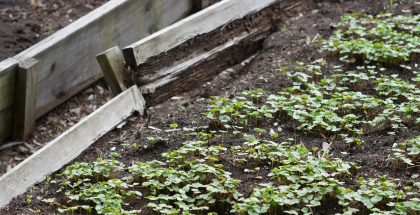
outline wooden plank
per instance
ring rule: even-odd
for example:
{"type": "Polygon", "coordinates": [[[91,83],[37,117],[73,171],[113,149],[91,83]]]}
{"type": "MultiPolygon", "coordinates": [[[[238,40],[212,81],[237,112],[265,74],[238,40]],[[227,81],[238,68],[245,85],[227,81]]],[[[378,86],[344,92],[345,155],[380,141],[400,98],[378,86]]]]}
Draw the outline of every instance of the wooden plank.
{"type": "Polygon", "coordinates": [[[189,14],[192,8],[192,0],[173,1],[173,0],[115,0],[109,2],[47,38],[16,56],[18,60],[29,58],[36,58],[39,62],[39,82],[37,104],[37,117],[41,116],[97,80],[103,77],[99,66],[96,62],[96,54],[114,46],[118,46],[123,47],[175,22],[189,14]]]}
{"type": "Polygon", "coordinates": [[[37,67],[38,61],[34,59],[27,59],[21,62],[20,61],[17,71],[16,85],[15,92],[14,110],[13,117],[13,138],[25,140],[30,137],[31,134],[35,128],[35,124],[36,100],[36,96],[38,80],[38,74],[37,67]]]}
{"type": "Polygon", "coordinates": [[[123,91],[126,90],[126,86],[124,84],[124,76],[125,70],[124,66],[125,62],[121,49],[117,46],[116,46],[104,52],[97,55],[97,60],[101,68],[105,78],[114,96],[117,95],[123,91]]]}
{"type": "Polygon", "coordinates": [[[15,87],[16,71],[18,63],[15,59],[10,58],[0,62],[0,143],[10,137],[12,128],[12,124],[13,106],[14,101],[15,87]]]}
{"type": "Polygon", "coordinates": [[[12,199],[25,192],[30,187],[38,182],[44,180],[46,176],[53,172],[58,170],[70,162],[78,156],[99,138],[105,134],[129,116],[135,111],[143,113],[145,104],[144,100],[137,87],[134,86],[113,99],[68,130],[55,139],[7,173],[0,177],[0,208],[6,206],[12,199]]]}
{"type": "Polygon", "coordinates": [[[207,33],[227,24],[231,21],[238,19],[262,9],[276,2],[276,0],[224,0],[205,9],[180,21],[133,44],[123,49],[124,56],[127,64],[131,66],[136,67],[145,62],[149,58],[171,49],[198,35],[207,33]]]}

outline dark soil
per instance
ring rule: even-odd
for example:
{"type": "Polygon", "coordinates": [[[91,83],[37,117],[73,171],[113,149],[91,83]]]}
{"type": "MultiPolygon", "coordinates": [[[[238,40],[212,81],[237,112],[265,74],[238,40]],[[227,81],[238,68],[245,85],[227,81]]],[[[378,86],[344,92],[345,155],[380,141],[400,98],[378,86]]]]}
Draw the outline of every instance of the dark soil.
{"type": "MultiPolygon", "coordinates": [[[[81,161],[92,161],[99,157],[108,158],[111,152],[116,151],[121,154],[120,160],[128,165],[137,161],[145,161],[160,159],[161,153],[178,148],[186,139],[180,130],[169,128],[169,123],[177,123],[179,127],[192,127],[209,124],[208,120],[203,117],[202,113],[206,111],[208,97],[212,95],[231,97],[244,90],[257,88],[261,88],[268,92],[275,93],[287,85],[286,78],[282,74],[272,71],[281,66],[288,65],[292,67],[297,60],[307,62],[325,57],[317,51],[317,44],[310,43],[318,34],[327,39],[334,29],[332,24],[337,22],[342,14],[349,12],[363,12],[371,14],[377,14],[387,9],[387,1],[367,1],[363,0],[345,1],[290,1],[290,6],[282,11],[284,17],[278,31],[272,34],[264,41],[262,49],[240,64],[221,72],[219,76],[199,88],[175,97],[148,110],[148,119],[138,116],[133,116],[127,120],[125,125],[108,133],[76,160],[81,161]],[[169,143],[161,145],[148,145],[146,137],[157,136],[169,139],[169,143]],[[122,146],[123,143],[128,144],[136,143],[140,145],[140,149],[132,149],[122,146]]],[[[309,150],[313,147],[322,148],[322,143],[333,141],[331,156],[357,163],[361,168],[346,180],[353,181],[359,177],[378,177],[384,175],[397,180],[403,185],[420,180],[414,176],[419,172],[418,168],[394,170],[388,158],[393,143],[420,134],[418,128],[411,128],[401,132],[396,136],[389,135],[384,132],[376,132],[363,136],[365,143],[359,148],[349,147],[341,142],[323,138],[319,135],[307,134],[295,130],[295,125],[288,121],[280,121],[277,126],[282,139],[293,138],[297,144],[304,144],[309,150]],[[348,155],[341,154],[348,151],[348,155]]],[[[27,194],[22,195],[13,201],[10,206],[0,211],[1,214],[32,214],[26,202],[26,195],[30,194],[34,197],[30,209],[39,210],[44,214],[56,213],[56,206],[50,206],[36,199],[38,197],[43,198],[60,197],[55,194],[55,188],[42,183],[30,189],[27,194]]],[[[260,172],[262,179],[242,172],[245,166],[234,165],[227,155],[221,161],[227,171],[232,172],[232,176],[241,180],[241,186],[237,189],[244,193],[249,193],[256,183],[264,182],[266,172],[260,172]]],[[[395,10],[410,9],[414,14],[419,14],[420,6],[414,2],[409,2],[400,6],[395,10]]],[[[332,203],[319,209],[320,214],[334,214],[336,205],[332,203]]],[[[224,140],[224,145],[231,145],[237,143],[240,138],[233,136],[224,140]]],[[[146,210],[143,214],[150,214],[145,208],[146,203],[144,200],[134,207],[146,210]]]]}
{"type": "Polygon", "coordinates": [[[101,5],[108,0],[74,0],[70,1],[66,0],[42,0],[42,5],[31,5],[29,0],[0,0],[0,61],[8,57],[12,57],[27,48],[51,34],[69,24],[78,18],[84,15],[95,8],[101,5]]]}

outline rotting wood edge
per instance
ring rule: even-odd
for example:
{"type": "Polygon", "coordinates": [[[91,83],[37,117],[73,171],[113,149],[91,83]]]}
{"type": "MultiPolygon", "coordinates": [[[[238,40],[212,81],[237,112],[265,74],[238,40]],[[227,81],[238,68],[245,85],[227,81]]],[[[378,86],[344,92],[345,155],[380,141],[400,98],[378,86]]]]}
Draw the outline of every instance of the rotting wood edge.
{"type": "Polygon", "coordinates": [[[171,49],[196,36],[202,34],[207,33],[219,27],[227,24],[234,20],[239,19],[247,15],[267,7],[278,0],[261,0],[257,1],[251,0],[224,0],[209,7],[176,23],[124,48],[123,51],[124,57],[127,64],[132,67],[136,67],[145,62],[149,58],[171,49]]]}

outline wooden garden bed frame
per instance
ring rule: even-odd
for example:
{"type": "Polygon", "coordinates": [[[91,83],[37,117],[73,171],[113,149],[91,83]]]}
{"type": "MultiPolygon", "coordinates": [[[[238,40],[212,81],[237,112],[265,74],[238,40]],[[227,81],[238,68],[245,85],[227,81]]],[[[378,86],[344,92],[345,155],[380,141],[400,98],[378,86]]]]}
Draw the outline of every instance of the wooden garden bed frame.
{"type": "MultiPolygon", "coordinates": [[[[8,172],[0,178],[0,208],[5,207],[14,198],[26,192],[28,188],[43,180],[50,174],[58,170],[76,158],[99,138],[115,127],[134,112],[136,111],[142,114],[147,102],[143,98],[142,93],[149,93],[144,85],[141,90],[135,85],[127,89],[125,81],[128,66],[134,67],[140,65],[149,58],[161,54],[186,42],[193,37],[211,32],[232,22],[259,11],[273,4],[278,0],[224,0],[170,26],[148,37],[125,48],[124,53],[117,47],[112,48],[98,55],[98,61],[112,90],[116,97],[51,142],[39,151],[8,172]]],[[[181,65],[170,65],[151,84],[157,87],[165,86],[166,83],[183,83],[182,79],[177,76],[184,73],[188,68],[199,65],[207,60],[212,59],[223,51],[248,38],[248,34],[252,37],[255,32],[251,31],[246,34],[231,39],[209,51],[186,57],[181,65]]],[[[35,67],[37,61],[28,61],[24,65],[12,59],[5,64],[0,66],[22,70],[35,67]]]]}
{"type": "Polygon", "coordinates": [[[14,57],[0,62],[0,144],[12,136],[16,139],[25,139],[29,137],[35,125],[35,120],[98,80],[103,77],[95,58],[98,53],[115,45],[124,46],[140,39],[185,17],[200,6],[201,1],[193,0],[181,0],[177,1],[159,0],[112,0],[19,54],[14,57]]]}

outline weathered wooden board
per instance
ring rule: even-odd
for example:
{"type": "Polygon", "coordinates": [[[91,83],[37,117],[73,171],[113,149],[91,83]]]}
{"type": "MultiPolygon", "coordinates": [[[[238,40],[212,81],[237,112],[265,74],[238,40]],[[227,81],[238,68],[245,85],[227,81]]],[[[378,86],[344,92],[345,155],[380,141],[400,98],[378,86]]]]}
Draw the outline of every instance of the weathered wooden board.
{"type": "Polygon", "coordinates": [[[135,111],[143,113],[145,104],[144,100],[138,88],[134,86],[113,99],[81,121],[31,156],[18,165],[10,171],[0,177],[0,208],[5,206],[14,198],[19,195],[24,193],[30,187],[36,183],[44,180],[47,175],[58,170],[81,154],[86,149],[100,137],[112,129],[135,111]]]}
{"type": "Polygon", "coordinates": [[[123,49],[124,56],[128,64],[134,67],[136,67],[145,62],[149,58],[171,49],[198,35],[207,33],[227,24],[231,21],[238,19],[273,4],[277,0],[224,0],[209,7],[174,24],[133,44],[130,45],[123,49]]]}
{"type": "Polygon", "coordinates": [[[19,62],[11,58],[10,58],[0,62],[0,142],[4,140],[10,136],[11,132],[12,122],[13,108],[15,89],[16,69],[19,62]]]}
{"type": "Polygon", "coordinates": [[[16,56],[18,60],[29,58],[34,58],[38,60],[39,77],[37,105],[37,111],[36,116],[39,117],[92,83],[102,77],[100,70],[95,58],[96,54],[116,45],[123,47],[173,23],[189,14],[192,8],[192,0],[114,0],[109,2],[42,41],[16,56]]]}

